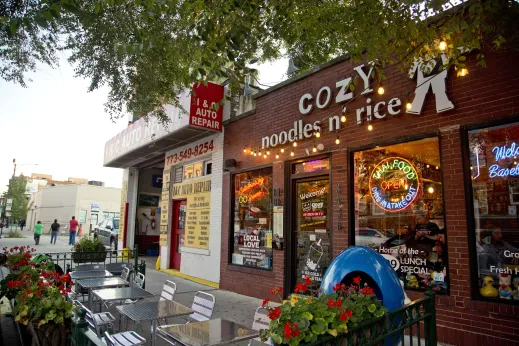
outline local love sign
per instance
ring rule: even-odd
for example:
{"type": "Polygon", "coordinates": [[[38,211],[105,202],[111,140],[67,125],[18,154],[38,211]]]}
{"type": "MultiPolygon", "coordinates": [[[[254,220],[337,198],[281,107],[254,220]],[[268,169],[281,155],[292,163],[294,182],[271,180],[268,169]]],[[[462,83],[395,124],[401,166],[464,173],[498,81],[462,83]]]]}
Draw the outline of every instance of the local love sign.
{"type": "Polygon", "coordinates": [[[208,82],[207,85],[197,83],[193,85],[193,94],[191,98],[190,115],[190,125],[215,131],[222,132],[223,114],[223,108],[220,104],[224,97],[224,90],[223,86],[208,82]]]}

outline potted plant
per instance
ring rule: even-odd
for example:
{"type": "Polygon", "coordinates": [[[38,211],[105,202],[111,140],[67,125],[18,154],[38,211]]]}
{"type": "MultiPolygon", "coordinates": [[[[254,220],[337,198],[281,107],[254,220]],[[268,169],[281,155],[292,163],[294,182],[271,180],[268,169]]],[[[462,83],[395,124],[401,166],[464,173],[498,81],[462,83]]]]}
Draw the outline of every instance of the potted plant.
{"type": "Polygon", "coordinates": [[[10,270],[10,274],[0,283],[0,296],[14,297],[13,315],[23,331],[24,343],[43,346],[49,345],[67,345],[71,329],[71,321],[73,305],[65,299],[65,294],[71,291],[72,284],[69,273],[62,275],[52,270],[36,268],[35,263],[30,261],[31,255],[35,250],[28,247],[15,247],[8,250],[4,247],[4,253],[7,258],[7,266],[10,270]]]}
{"type": "Polygon", "coordinates": [[[105,262],[107,254],[106,249],[102,242],[98,239],[89,236],[85,236],[78,241],[74,246],[74,251],[72,255],[72,258],[75,263],[100,262],[105,262]]]}
{"type": "MultiPolygon", "coordinates": [[[[269,328],[261,331],[260,336],[264,342],[270,337],[275,344],[284,344],[294,346],[303,343],[311,343],[327,335],[335,337],[347,333],[349,328],[356,326],[360,323],[383,316],[387,310],[376,297],[374,290],[366,284],[362,285],[360,276],[353,279],[353,284],[349,286],[339,283],[334,286],[334,292],[330,294],[313,295],[307,296],[292,295],[289,300],[283,302],[281,306],[271,307],[269,299],[264,300],[262,306],[268,310],[270,321],[269,328]]],[[[309,278],[305,278],[303,283],[298,283],[294,292],[301,295],[308,292],[308,288],[312,283],[309,278]]],[[[274,288],[271,292],[279,297],[281,302],[281,288],[274,288]]]]}

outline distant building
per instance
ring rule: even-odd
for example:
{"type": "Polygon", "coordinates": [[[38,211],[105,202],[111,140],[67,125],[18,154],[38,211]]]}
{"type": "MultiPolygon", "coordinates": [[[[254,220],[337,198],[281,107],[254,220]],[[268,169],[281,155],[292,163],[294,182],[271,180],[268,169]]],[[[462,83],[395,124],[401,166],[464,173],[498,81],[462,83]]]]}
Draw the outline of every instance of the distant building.
{"type": "Polygon", "coordinates": [[[104,187],[86,184],[76,184],[74,185],[66,185],[48,186],[34,193],[30,198],[27,219],[27,225],[31,230],[38,220],[43,223],[45,232],[49,230],[51,225],[56,218],[63,226],[67,225],[73,215],[81,223],[84,235],[97,224],[104,219],[111,217],[119,217],[121,194],[121,188],[104,187]]]}

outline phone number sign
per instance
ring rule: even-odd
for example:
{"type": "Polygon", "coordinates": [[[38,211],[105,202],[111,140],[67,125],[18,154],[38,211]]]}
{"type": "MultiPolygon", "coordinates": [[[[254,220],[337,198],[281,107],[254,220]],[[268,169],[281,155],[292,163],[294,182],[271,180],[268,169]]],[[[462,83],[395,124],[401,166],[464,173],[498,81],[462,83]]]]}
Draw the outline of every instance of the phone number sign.
{"type": "Polygon", "coordinates": [[[214,151],[214,140],[210,140],[203,143],[197,144],[176,153],[174,153],[166,157],[165,163],[166,167],[168,167],[189,159],[198,157],[199,156],[214,151]]]}

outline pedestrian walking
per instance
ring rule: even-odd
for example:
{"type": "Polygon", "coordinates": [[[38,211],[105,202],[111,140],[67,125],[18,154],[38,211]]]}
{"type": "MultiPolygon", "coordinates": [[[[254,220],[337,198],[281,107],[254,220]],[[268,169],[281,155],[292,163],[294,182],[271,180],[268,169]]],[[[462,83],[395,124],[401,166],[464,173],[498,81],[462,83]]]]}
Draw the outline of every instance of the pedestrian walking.
{"type": "Polygon", "coordinates": [[[26,221],[25,219],[20,221],[20,226],[22,232],[23,230],[26,225],[26,221]]]}
{"type": "Polygon", "coordinates": [[[76,232],[78,228],[79,224],[77,220],[76,221],[75,216],[72,216],[72,218],[69,223],[69,245],[74,245],[75,243],[76,232]]]}
{"type": "Polygon", "coordinates": [[[42,235],[43,225],[40,221],[37,221],[37,223],[35,226],[34,232],[34,236],[35,244],[38,245],[40,240],[40,236],[42,235]]]}
{"type": "Polygon", "coordinates": [[[55,219],[53,224],[51,226],[51,244],[56,244],[57,237],[59,233],[60,225],[57,221],[57,219],[55,219]]]}

